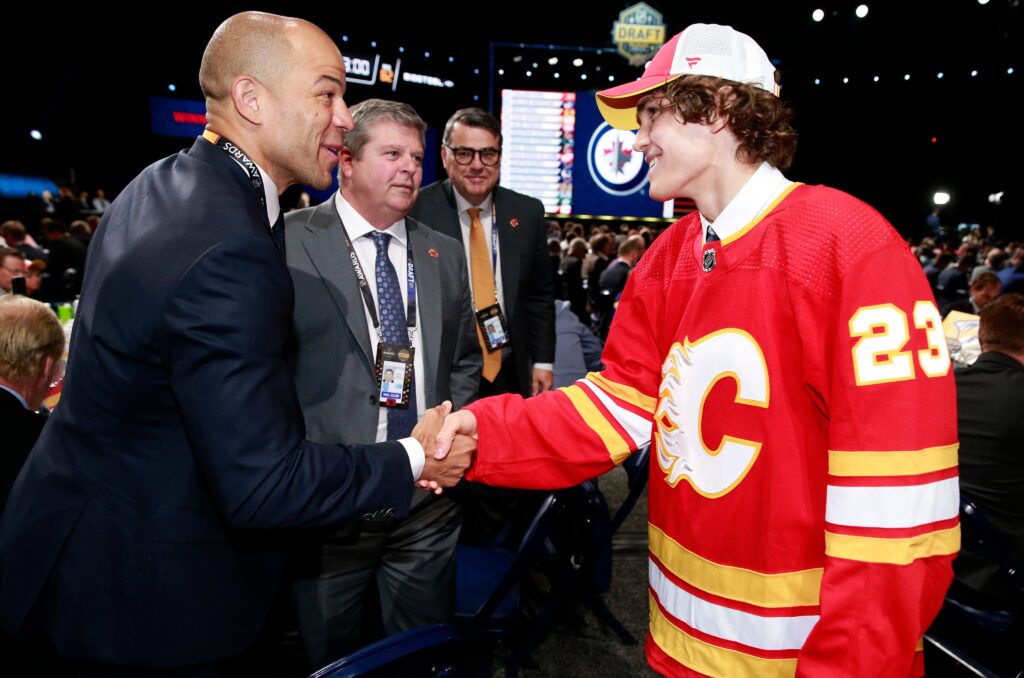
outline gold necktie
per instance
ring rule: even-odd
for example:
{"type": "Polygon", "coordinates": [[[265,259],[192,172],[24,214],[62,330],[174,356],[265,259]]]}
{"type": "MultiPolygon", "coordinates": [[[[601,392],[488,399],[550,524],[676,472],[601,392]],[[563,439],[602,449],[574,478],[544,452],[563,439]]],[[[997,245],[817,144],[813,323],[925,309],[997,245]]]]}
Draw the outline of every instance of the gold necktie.
{"type": "MultiPolygon", "coordinates": [[[[470,260],[472,289],[476,310],[479,311],[496,303],[496,297],[494,277],[489,251],[482,223],[479,217],[481,209],[471,208],[467,210],[471,219],[470,242],[470,260]]],[[[501,368],[501,350],[490,351],[478,321],[477,326],[478,337],[483,355],[483,378],[492,383],[501,368]]]]}

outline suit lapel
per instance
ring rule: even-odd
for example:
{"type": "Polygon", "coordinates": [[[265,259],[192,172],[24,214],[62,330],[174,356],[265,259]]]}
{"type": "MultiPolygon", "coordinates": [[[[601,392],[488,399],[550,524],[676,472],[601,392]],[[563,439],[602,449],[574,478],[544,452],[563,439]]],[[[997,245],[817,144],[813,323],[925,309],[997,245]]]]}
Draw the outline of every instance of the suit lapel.
{"type": "Polygon", "coordinates": [[[417,294],[417,321],[422,345],[424,374],[420,376],[424,383],[425,406],[430,406],[437,402],[437,392],[435,380],[438,370],[440,355],[440,342],[443,330],[441,277],[439,256],[432,256],[431,252],[438,253],[431,246],[429,229],[407,216],[406,221],[407,232],[412,246],[415,265],[417,294]]]}
{"type": "MultiPolygon", "coordinates": [[[[366,310],[342,231],[344,227],[338,214],[333,199],[328,199],[314,210],[302,238],[302,242],[313,264],[325,283],[351,333],[360,347],[370,374],[375,373],[369,333],[366,323],[366,310]]],[[[366,273],[366,263],[361,261],[366,273]]]]}
{"type": "Polygon", "coordinates": [[[492,196],[495,208],[495,222],[491,228],[498,228],[498,238],[500,250],[501,273],[504,303],[503,312],[510,322],[515,312],[519,283],[520,238],[518,232],[510,225],[515,216],[509,213],[504,201],[499,200],[500,189],[496,186],[492,196]]]}
{"type": "Polygon", "coordinates": [[[438,202],[438,211],[444,213],[444,217],[436,224],[428,224],[434,229],[463,243],[463,234],[453,187],[449,178],[441,184],[440,198],[438,202]]]}

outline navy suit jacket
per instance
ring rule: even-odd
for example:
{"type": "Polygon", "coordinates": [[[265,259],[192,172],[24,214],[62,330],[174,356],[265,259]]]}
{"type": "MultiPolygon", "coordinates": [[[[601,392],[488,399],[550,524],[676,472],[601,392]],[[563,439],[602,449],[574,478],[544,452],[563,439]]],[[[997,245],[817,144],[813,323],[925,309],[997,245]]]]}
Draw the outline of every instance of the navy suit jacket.
{"type": "MultiPolygon", "coordinates": [[[[512,359],[521,395],[531,396],[530,366],[534,363],[554,363],[555,352],[554,286],[547,246],[543,207],[539,200],[496,185],[493,195],[498,230],[499,254],[504,302],[503,311],[510,326],[512,359]]],[[[420,191],[417,201],[408,215],[428,226],[463,243],[463,239],[453,187],[450,180],[431,184],[420,191]]]]}
{"type": "Polygon", "coordinates": [[[4,508],[8,494],[23,464],[44,426],[47,420],[47,416],[26,409],[16,397],[0,387],[0,435],[3,439],[3,452],[0,456],[0,513],[4,508]]]}
{"type": "MultiPolygon", "coordinates": [[[[969,368],[954,370],[957,387],[959,450],[959,479],[961,489],[975,500],[1001,542],[1012,564],[1019,570],[1024,564],[1024,421],[1020,415],[1024,394],[1024,366],[1011,356],[997,352],[984,352],[969,368]]],[[[992,562],[977,557],[964,549],[953,564],[957,580],[997,600],[1006,601],[1013,595],[1004,575],[992,562]]]]}
{"type": "Polygon", "coordinates": [[[285,528],[334,524],[382,509],[407,516],[414,487],[408,457],[397,441],[374,446],[323,446],[304,441],[303,421],[284,356],[294,304],[291,279],[270,235],[266,212],[242,168],[202,137],[189,149],[144,169],[107,211],[90,249],[62,399],[16,481],[0,526],[0,622],[12,634],[24,625],[46,632],[64,657],[150,667],[187,665],[240,654],[252,643],[281,584],[288,556],[285,528]]]}

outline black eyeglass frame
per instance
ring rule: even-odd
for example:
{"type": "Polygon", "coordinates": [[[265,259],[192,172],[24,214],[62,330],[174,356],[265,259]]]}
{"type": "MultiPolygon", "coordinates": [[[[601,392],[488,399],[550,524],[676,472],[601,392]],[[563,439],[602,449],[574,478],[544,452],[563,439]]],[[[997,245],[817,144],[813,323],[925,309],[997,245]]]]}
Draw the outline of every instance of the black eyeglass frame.
{"type": "Polygon", "coordinates": [[[488,147],[480,149],[476,149],[467,147],[455,147],[448,144],[443,144],[452,154],[457,164],[462,165],[471,165],[475,156],[479,155],[481,164],[490,167],[496,166],[500,161],[500,157],[502,152],[500,148],[488,147]],[[489,162],[485,159],[485,153],[489,154],[493,153],[493,160],[489,162]],[[459,155],[463,156],[464,160],[460,160],[459,155]]]}

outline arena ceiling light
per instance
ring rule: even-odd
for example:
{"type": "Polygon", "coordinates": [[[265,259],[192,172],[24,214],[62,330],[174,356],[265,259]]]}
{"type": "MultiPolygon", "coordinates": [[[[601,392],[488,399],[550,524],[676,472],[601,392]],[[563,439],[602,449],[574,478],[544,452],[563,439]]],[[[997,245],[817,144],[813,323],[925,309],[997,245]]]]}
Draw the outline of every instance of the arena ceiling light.
{"type": "Polygon", "coordinates": [[[869,9],[866,4],[862,4],[856,7],[855,13],[858,18],[863,18],[867,16],[869,9]]]}
{"type": "Polygon", "coordinates": [[[949,193],[940,191],[935,193],[933,197],[933,201],[935,205],[945,205],[949,203],[951,198],[949,193]]]}

